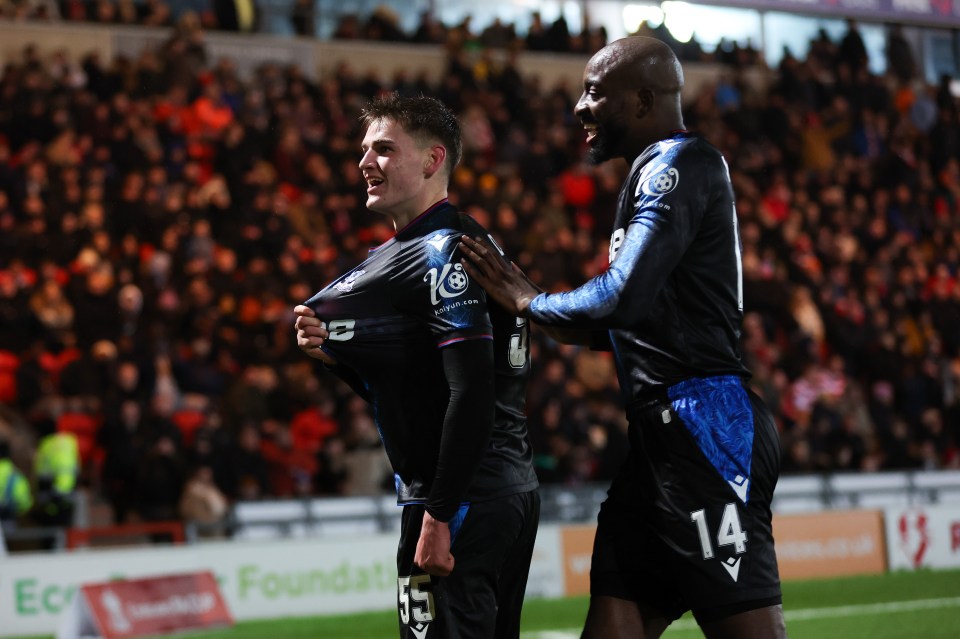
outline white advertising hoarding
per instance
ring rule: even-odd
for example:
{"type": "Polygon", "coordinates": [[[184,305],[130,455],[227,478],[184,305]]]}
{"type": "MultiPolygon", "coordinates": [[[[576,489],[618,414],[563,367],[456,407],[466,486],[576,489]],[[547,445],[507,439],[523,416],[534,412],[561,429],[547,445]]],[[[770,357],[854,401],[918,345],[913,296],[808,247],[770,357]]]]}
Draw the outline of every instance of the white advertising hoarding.
{"type": "MultiPolygon", "coordinates": [[[[279,540],[267,542],[219,542],[185,546],[150,547],[116,550],[90,550],[56,554],[28,554],[0,557],[0,637],[53,634],[81,585],[126,577],[144,577],[205,570],[212,571],[236,620],[331,614],[390,609],[396,599],[396,534],[354,538],[279,540]]],[[[557,526],[540,527],[528,589],[528,597],[562,596],[564,587],[559,534],[557,526]]]]}
{"type": "Polygon", "coordinates": [[[889,569],[894,570],[900,569],[935,568],[960,568],[960,504],[901,508],[888,508],[885,512],[885,521],[889,569]]]}

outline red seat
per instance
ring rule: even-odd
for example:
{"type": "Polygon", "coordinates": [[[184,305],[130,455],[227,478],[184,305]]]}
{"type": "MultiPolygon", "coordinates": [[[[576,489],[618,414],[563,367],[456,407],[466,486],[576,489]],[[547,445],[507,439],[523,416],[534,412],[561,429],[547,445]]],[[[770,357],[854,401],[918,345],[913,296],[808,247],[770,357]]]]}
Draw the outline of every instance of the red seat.
{"type": "Polygon", "coordinates": [[[10,351],[0,350],[0,403],[12,404],[16,400],[17,394],[17,383],[16,374],[20,364],[20,360],[18,356],[10,351]]]}
{"type": "Polygon", "coordinates": [[[61,415],[57,421],[56,427],[58,432],[67,432],[72,433],[79,438],[88,437],[95,439],[96,434],[100,424],[99,420],[93,416],[87,413],[77,412],[66,412],[61,415]]]}
{"type": "Polygon", "coordinates": [[[72,433],[76,438],[81,464],[85,466],[92,461],[96,462],[97,456],[97,434],[100,424],[100,420],[90,414],[78,412],[66,412],[61,415],[57,421],[56,427],[58,432],[72,433]]]}
{"type": "Polygon", "coordinates": [[[336,423],[323,414],[316,408],[308,408],[297,413],[291,421],[290,431],[294,446],[300,449],[314,453],[318,451],[324,439],[337,431],[336,423]]]}
{"type": "Polygon", "coordinates": [[[207,417],[205,413],[201,411],[192,409],[182,409],[175,412],[171,415],[171,419],[180,431],[183,439],[183,445],[188,447],[193,445],[196,431],[207,422],[207,417]]]}

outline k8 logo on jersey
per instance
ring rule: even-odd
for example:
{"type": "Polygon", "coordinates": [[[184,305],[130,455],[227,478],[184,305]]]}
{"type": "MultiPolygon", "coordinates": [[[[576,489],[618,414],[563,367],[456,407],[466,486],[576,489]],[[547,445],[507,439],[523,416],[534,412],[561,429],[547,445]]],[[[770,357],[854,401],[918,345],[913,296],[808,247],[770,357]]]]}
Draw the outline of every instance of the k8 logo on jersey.
{"type": "Polygon", "coordinates": [[[648,165],[641,174],[636,194],[638,196],[642,193],[648,196],[655,197],[665,195],[673,191],[676,187],[679,181],[679,173],[676,168],[670,167],[665,163],[661,163],[657,165],[648,165]]]}
{"type": "Polygon", "coordinates": [[[645,194],[651,196],[661,196],[671,192],[676,188],[679,180],[679,172],[674,168],[670,168],[653,175],[642,184],[642,189],[645,194]]]}
{"type": "Polygon", "coordinates": [[[460,296],[467,290],[469,283],[468,277],[461,264],[454,264],[446,263],[438,273],[438,268],[431,268],[423,278],[430,285],[431,301],[433,305],[437,305],[443,300],[460,296]]]}

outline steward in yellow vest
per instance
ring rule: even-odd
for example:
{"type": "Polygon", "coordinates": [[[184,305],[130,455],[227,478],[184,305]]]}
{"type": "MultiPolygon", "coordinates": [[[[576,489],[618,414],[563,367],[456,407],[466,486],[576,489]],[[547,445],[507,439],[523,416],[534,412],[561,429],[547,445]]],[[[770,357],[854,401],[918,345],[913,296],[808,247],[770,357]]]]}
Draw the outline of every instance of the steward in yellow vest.
{"type": "Polygon", "coordinates": [[[16,522],[17,518],[29,511],[33,503],[29,481],[15,466],[9,456],[10,452],[8,442],[0,439],[0,523],[16,522]]]}
{"type": "Polygon", "coordinates": [[[51,429],[40,441],[34,461],[37,495],[34,517],[40,525],[57,526],[68,526],[72,524],[74,508],[74,495],[79,473],[80,460],[77,439],[72,433],[56,432],[51,429]]]}

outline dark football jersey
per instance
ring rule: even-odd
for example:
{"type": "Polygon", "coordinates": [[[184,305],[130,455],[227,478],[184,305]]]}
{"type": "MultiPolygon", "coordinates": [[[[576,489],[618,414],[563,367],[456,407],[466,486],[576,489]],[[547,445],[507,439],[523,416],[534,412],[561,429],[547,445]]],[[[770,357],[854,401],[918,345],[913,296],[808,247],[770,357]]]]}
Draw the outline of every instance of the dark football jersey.
{"type": "Polygon", "coordinates": [[[741,249],[733,191],[727,166],[720,152],[701,137],[687,132],[678,132],[671,138],[652,144],[636,159],[620,193],[607,270],[575,291],[540,295],[530,304],[531,318],[546,325],[608,329],[618,366],[621,385],[627,403],[686,379],[727,375],[749,375],[742,363],[739,344],[742,316],[742,290],[741,249]]]}
{"type": "Polygon", "coordinates": [[[480,225],[444,200],[402,228],[393,238],[373,250],[364,262],[335,280],[306,302],[327,325],[329,336],[322,348],[336,359],[345,380],[362,383],[361,393],[372,403],[376,423],[395,473],[399,503],[425,502],[431,491],[436,470],[449,393],[440,349],[463,340],[493,339],[495,355],[495,422],[489,443],[464,501],[477,501],[530,490],[537,486],[526,429],[525,405],[526,385],[530,367],[527,320],[508,315],[499,305],[488,304],[484,290],[470,280],[460,263],[459,238],[463,235],[490,237],[480,225]]]}

